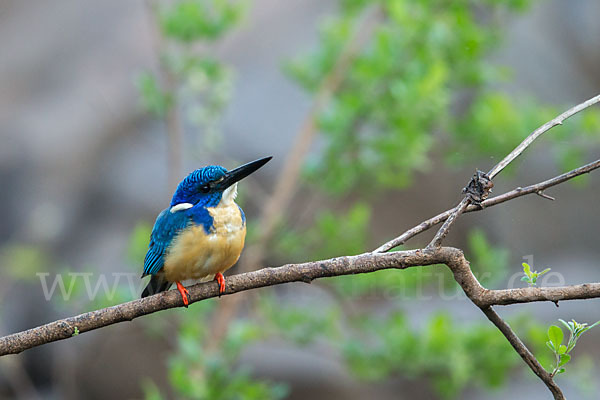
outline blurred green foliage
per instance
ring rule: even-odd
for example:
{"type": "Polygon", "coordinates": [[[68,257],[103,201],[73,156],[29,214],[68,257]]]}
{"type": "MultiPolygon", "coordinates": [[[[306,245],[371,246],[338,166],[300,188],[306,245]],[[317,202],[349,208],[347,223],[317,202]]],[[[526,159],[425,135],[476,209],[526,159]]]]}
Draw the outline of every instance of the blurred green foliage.
{"type": "Polygon", "coordinates": [[[177,334],[178,347],[169,362],[169,378],[173,388],[177,392],[178,398],[188,398],[224,400],[228,399],[251,400],[273,400],[283,398],[287,392],[285,386],[278,384],[271,384],[253,378],[247,368],[235,366],[240,351],[248,344],[262,337],[263,332],[258,325],[245,320],[236,321],[230,326],[219,350],[215,352],[207,352],[203,344],[208,340],[207,335],[210,331],[210,324],[205,323],[211,319],[211,314],[204,312],[199,315],[195,315],[196,319],[193,323],[186,315],[177,334]]]}
{"type": "MultiPolygon", "coordinates": [[[[310,92],[315,92],[348,42],[352,40],[367,8],[378,7],[382,15],[368,43],[351,64],[330,106],[320,115],[319,127],[328,145],[322,155],[312,160],[307,169],[309,174],[326,190],[341,194],[357,187],[403,188],[410,184],[414,173],[430,166],[429,154],[437,145],[451,162],[461,162],[489,155],[503,157],[533,129],[557,115],[557,108],[541,106],[521,96],[517,99],[497,91],[495,85],[508,79],[506,69],[492,64],[488,59],[500,42],[504,18],[512,13],[525,11],[531,1],[466,1],[358,0],[340,2],[340,15],[329,19],[322,29],[319,47],[307,56],[300,57],[286,67],[289,75],[310,92]]],[[[562,137],[552,134],[553,140],[559,142],[584,131],[597,134],[600,121],[600,113],[589,112],[584,120],[571,121],[562,130],[562,137]]],[[[581,145],[565,153],[560,149],[559,160],[565,169],[580,164],[585,147],[581,145]]],[[[588,138],[597,143],[598,135],[588,138]]]]}
{"type": "Polygon", "coordinates": [[[487,287],[493,286],[500,283],[504,283],[508,271],[509,253],[507,249],[498,247],[492,245],[483,230],[479,229],[475,229],[469,232],[467,239],[468,245],[467,259],[471,262],[471,269],[480,282],[487,287]]]}
{"type": "Polygon", "coordinates": [[[166,114],[168,109],[172,104],[173,100],[170,94],[165,93],[160,87],[154,76],[148,72],[142,72],[137,78],[136,82],[140,95],[142,105],[145,110],[158,117],[164,117],[166,114]]]}
{"type": "Polygon", "coordinates": [[[328,307],[312,308],[310,305],[302,304],[299,301],[294,304],[286,304],[273,295],[264,295],[260,297],[258,304],[258,311],[262,321],[261,329],[276,337],[281,337],[297,344],[304,345],[310,343],[317,338],[324,337],[333,342],[340,337],[338,321],[340,320],[340,312],[338,308],[334,306],[328,307]],[[313,312],[307,312],[307,308],[311,308],[313,312]]]}
{"type": "Polygon", "coordinates": [[[441,395],[446,398],[457,396],[468,385],[497,387],[504,383],[511,369],[521,361],[514,355],[509,343],[505,339],[494,327],[480,324],[455,324],[447,314],[435,314],[424,329],[416,329],[402,313],[395,313],[384,319],[366,318],[361,321],[360,329],[368,337],[373,338],[373,343],[366,343],[362,340],[347,343],[344,348],[344,353],[352,369],[359,375],[368,379],[381,379],[396,373],[401,373],[405,377],[427,376],[441,395]]]}
{"type": "Polygon", "coordinates": [[[149,71],[141,72],[136,80],[142,107],[156,117],[163,118],[172,110],[182,110],[186,121],[190,126],[202,132],[202,146],[198,146],[204,153],[214,151],[220,143],[219,123],[222,112],[232,96],[234,75],[232,69],[210,56],[206,51],[199,51],[198,46],[214,42],[238,24],[245,14],[248,2],[232,0],[180,0],[175,2],[154,4],[153,9],[156,19],[157,30],[164,43],[160,50],[159,59],[161,66],[159,75],[149,71]]]}
{"type": "Polygon", "coordinates": [[[238,23],[245,11],[246,1],[226,0],[181,0],[170,6],[161,9],[159,18],[160,24],[163,34],[167,37],[181,42],[188,43],[199,41],[211,41],[219,38],[238,23]]]}
{"type": "Polygon", "coordinates": [[[328,210],[320,212],[315,218],[313,223],[307,229],[301,230],[288,229],[288,224],[278,232],[275,253],[289,262],[305,260],[307,254],[316,259],[327,258],[336,255],[350,255],[357,254],[366,248],[369,234],[368,227],[370,220],[371,210],[369,206],[364,203],[357,203],[345,213],[335,213],[328,210]],[[335,240],[322,240],[325,238],[335,238],[335,240]]]}
{"type": "Polygon", "coordinates": [[[0,249],[0,265],[4,266],[5,271],[10,279],[22,281],[33,281],[38,279],[37,273],[40,272],[41,266],[47,265],[49,260],[43,250],[36,246],[12,243],[4,246],[0,249]]]}

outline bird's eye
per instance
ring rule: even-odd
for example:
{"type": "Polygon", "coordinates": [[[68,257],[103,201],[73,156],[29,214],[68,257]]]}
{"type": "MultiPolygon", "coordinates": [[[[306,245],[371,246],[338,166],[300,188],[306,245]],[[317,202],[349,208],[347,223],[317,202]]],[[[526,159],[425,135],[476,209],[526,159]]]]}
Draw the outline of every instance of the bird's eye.
{"type": "Polygon", "coordinates": [[[204,193],[208,193],[210,191],[210,187],[209,184],[205,184],[200,187],[200,191],[204,193]]]}

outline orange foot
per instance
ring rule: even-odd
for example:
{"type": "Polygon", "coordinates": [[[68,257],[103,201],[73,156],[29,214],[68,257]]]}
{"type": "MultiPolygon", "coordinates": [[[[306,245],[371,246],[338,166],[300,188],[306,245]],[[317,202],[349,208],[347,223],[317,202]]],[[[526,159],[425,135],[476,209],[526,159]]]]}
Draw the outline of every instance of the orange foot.
{"type": "Polygon", "coordinates": [[[189,292],[180,282],[176,282],[177,288],[177,289],[180,293],[182,297],[184,305],[187,308],[189,304],[189,292]]]}
{"type": "Polygon", "coordinates": [[[223,275],[220,272],[216,274],[214,280],[216,280],[218,282],[219,286],[219,296],[225,292],[225,279],[223,275]]]}

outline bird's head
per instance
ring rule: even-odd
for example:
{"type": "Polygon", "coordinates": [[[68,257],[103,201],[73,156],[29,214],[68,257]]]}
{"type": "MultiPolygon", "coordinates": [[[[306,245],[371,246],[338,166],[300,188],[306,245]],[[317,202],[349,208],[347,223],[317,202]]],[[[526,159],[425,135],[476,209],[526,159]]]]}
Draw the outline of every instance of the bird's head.
{"type": "Polygon", "coordinates": [[[229,171],[220,166],[207,166],[196,170],[190,173],[178,186],[171,202],[171,207],[176,207],[185,204],[185,208],[199,204],[205,207],[215,207],[223,200],[228,202],[234,200],[237,194],[237,182],[246,177],[257,170],[269,161],[273,157],[269,156],[251,162],[229,171]]]}

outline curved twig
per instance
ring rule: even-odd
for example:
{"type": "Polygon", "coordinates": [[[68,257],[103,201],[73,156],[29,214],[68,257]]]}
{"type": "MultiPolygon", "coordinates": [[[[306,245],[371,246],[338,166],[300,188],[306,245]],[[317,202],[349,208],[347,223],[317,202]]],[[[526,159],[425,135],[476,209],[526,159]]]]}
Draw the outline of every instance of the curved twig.
{"type": "Polygon", "coordinates": [[[593,105],[600,102],[600,94],[586,101],[575,106],[564,112],[552,120],[539,127],[526,138],[510,153],[501,161],[490,170],[487,175],[492,179],[505,168],[517,157],[536,139],[544,133],[556,126],[561,124],[567,119],[593,105]]]}

